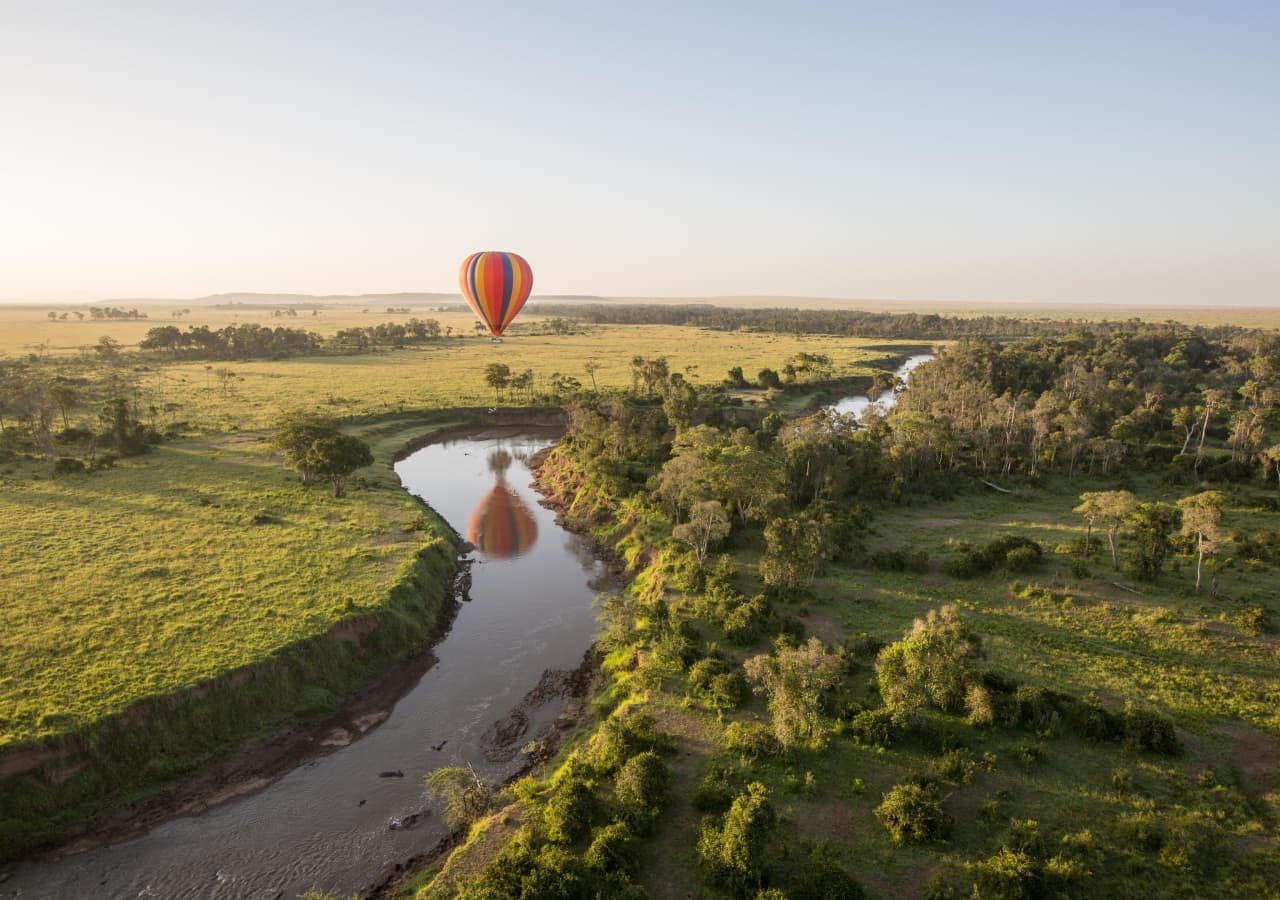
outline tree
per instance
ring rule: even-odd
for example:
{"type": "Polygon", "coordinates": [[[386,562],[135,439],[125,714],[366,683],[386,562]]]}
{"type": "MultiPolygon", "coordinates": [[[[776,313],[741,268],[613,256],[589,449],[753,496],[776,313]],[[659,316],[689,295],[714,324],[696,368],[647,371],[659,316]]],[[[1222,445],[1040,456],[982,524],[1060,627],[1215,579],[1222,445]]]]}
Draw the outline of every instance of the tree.
{"type": "Polygon", "coordinates": [[[443,805],[443,816],[450,827],[456,829],[470,824],[488,812],[492,805],[494,791],[482,781],[471,766],[441,767],[427,775],[424,781],[426,792],[443,805]]]}
{"type": "Polygon", "coordinates": [[[889,832],[894,843],[915,842],[938,840],[946,837],[952,825],[951,817],[944,811],[936,782],[916,780],[899,783],[883,796],[882,803],[875,809],[875,814],[889,832]]]}
{"type": "Polygon", "coordinates": [[[1119,569],[1117,544],[1119,531],[1132,514],[1138,502],[1135,496],[1127,490],[1086,492],[1080,495],[1081,503],[1073,510],[1087,519],[1089,524],[1086,536],[1085,555],[1088,555],[1092,529],[1095,521],[1100,521],[1107,526],[1108,539],[1114,568],[1119,569]]]}
{"type": "Polygon", "coordinates": [[[317,476],[330,478],[334,497],[342,497],[346,479],[357,469],[374,463],[369,445],[354,436],[339,433],[317,439],[306,453],[306,465],[317,476]]]}
{"type": "Polygon", "coordinates": [[[1220,527],[1225,498],[1220,491],[1210,490],[1186,497],[1178,501],[1178,506],[1182,513],[1181,534],[1196,539],[1197,560],[1195,584],[1196,591],[1200,591],[1203,562],[1206,555],[1212,555],[1217,549],[1223,537],[1220,527]]]}
{"type": "Polygon", "coordinates": [[[584,365],[584,370],[591,380],[592,388],[592,392],[598,392],[595,374],[602,368],[600,364],[594,360],[588,360],[584,365]]]}
{"type": "Polygon", "coordinates": [[[101,358],[111,360],[116,359],[120,353],[120,342],[106,335],[100,337],[98,341],[94,346],[94,350],[101,358]]]}
{"type": "Polygon", "coordinates": [[[948,605],[929,611],[925,619],[916,619],[910,631],[900,640],[883,648],[878,655],[875,667],[881,698],[897,720],[904,721],[929,704],[945,711],[957,711],[963,704],[972,676],[972,663],[980,654],[980,641],[968,630],[955,606],[948,605]]]}
{"type": "Polygon", "coordinates": [[[841,652],[830,652],[818,638],[810,638],[807,643],[798,647],[780,649],[773,655],[763,654],[752,657],[744,663],[745,673],[755,692],[766,695],[775,735],[783,749],[789,749],[804,741],[813,741],[819,735],[822,691],[837,688],[843,679],[845,663],[841,652]]]}
{"type": "Polygon", "coordinates": [[[775,370],[766,367],[760,370],[757,374],[757,381],[760,386],[767,389],[779,388],[781,385],[781,380],[778,374],[775,370]]]}
{"type": "Polygon", "coordinates": [[[728,536],[731,529],[729,519],[720,502],[715,500],[696,503],[691,507],[688,522],[676,526],[673,530],[673,537],[691,546],[694,550],[699,568],[703,566],[709,545],[728,536]]]}
{"type": "Polygon", "coordinates": [[[762,876],[766,843],[776,825],[776,814],[769,800],[767,788],[759,782],[748,783],[745,791],[734,799],[721,824],[710,821],[704,823],[700,831],[697,844],[697,855],[714,881],[744,892],[749,888],[758,888],[762,876]]]}
{"type": "Polygon", "coordinates": [[[1137,503],[1126,522],[1134,533],[1134,547],[1130,559],[1134,574],[1145,580],[1153,580],[1159,575],[1170,548],[1169,535],[1181,522],[1181,512],[1178,508],[1162,502],[1137,503]]]}
{"type": "Polygon", "coordinates": [[[491,363],[485,366],[484,375],[486,383],[495,390],[496,400],[500,402],[502,392],[511,382],[511,371],[508,365],[500,363],[491,363]]]}
{"type": "Polygon", "coordinates": [[[75,406],[79,399],[79,393],[72,384],[62,381],[53,385],[51,392],[51,396],[58,406],[63,423],[64,429],[69,429],[68,411],[75,406]]]}
{"type": "Polygon", "coordinates": [[[796,590],[806,587],[812,579],[825,552],[825,543],[821,526],[811,518],[801,515],[773,518],[765,529],[766,550],[759,564],[760,576],[767,586],[777,591],[796,590]]]}
{"type": "Polygon", "coordinates": [[[317,473],[311,467],[311,462],[308,456],[312,446],[317,440],[338,434],[336,423],[327,417],[306,413],[288,415],[277,428],[270,439],[270,443],[282,451],[285,464],[298,472],[304,485],[311,486],[317,473]]]}
{"type": "Polygon", "coordinates": [[[1259,453],[1259,459],[1262,463],[1263,469],[1262,475],[1264,484],[1270,480],[1270,474],[1273,469],[1276,471],[1278,485],[1280,485],[1280,444],[1276,444],[1267,448],[1259,453]]]}

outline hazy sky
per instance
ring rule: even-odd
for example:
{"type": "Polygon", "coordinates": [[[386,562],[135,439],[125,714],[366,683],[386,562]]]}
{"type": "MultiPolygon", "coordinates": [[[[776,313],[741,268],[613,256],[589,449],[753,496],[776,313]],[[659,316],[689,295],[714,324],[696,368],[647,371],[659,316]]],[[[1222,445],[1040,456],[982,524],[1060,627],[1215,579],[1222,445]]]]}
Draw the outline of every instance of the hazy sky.
{"type": "Polygon", "coordinates": [[[536,292],[629,295],[777,294],[872,298],[1280,304],[1280,3],[826,3],[612,2],[160,2],[0,0],[0,299],[190,296],[237,290],[325,293],[456,290],[456,266],[473,249],[514,249],[532,262],[536,292]]]}

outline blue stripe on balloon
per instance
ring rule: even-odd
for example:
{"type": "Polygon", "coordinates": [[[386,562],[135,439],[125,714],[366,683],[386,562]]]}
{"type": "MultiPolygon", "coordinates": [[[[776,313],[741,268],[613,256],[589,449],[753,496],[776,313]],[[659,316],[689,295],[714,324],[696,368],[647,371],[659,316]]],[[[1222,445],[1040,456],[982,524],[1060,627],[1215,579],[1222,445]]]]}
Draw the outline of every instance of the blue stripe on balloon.
{"type": "Polygon", "coordinates": [[[514,280],[510,255],[506,253],[500,253],[503,265],[503,284],[501,309],[497,324],[500,329],[506,320],[507,313],[512,297],[514,285],[514,280]]]}

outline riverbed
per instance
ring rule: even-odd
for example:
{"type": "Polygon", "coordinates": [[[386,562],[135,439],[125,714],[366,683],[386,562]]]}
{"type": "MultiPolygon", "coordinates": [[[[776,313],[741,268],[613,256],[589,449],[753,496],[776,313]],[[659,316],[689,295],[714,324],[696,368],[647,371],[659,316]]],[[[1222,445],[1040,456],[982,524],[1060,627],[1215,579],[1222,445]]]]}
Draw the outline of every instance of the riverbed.
{"type": "Polygon", "coordinates": [[[525,431],[432,443],[397,463],[396,470],[407,491],[422,498],[473,545],[469,601],[463,603],[448,633],[435,648],[437,661],[392,709],[386,721],[346,746],[312,760],[257,791],[196,815],[169,820],[138,837],[63,857],[18,864],[0,888],[3,898],[281,898],[317,887],[345,897],[373,882],[390,866],[427,851],[448,832],[422,789],[423,776],[440,766],[468,764],[495,781],[514,773],[526,760],[521,748],[550,725],[563,708],[564,675],[578,667],[596,635],[593,597],[611,587],[608,573],[584,540],[560,527],[530,485],[529,457],[554,442],[554,434],[525,431]]]}
{"type": "MultiPolygon", "coordinates": [[[[892,390],[882,392],[874,398],[866,394],[846,397],[830,405],[830,409],[841,414],[849,414],[859,419],[866,410],[874,404],[883,415],[896,404],[899,392],[892,390]]],[[[921,365],[935,358],[935,354],[919,354],[908,357],[893,373],[903,386],[909,379],[912,372],[921,365]]]]}

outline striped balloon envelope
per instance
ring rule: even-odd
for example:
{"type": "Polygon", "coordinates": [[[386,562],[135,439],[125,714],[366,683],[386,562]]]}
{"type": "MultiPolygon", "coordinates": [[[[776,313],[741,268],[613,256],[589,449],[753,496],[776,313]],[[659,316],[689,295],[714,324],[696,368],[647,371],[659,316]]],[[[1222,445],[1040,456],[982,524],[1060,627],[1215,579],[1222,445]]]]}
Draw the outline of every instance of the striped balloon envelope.
{"type": "Polygon", "coordinates": [[[537,525],[531,513],[516,493],[499,480],[472,513],[469,523],[467,539],[486,557],[503,559],[521,556],[532,548],[537,538],[537,525]]]}
{"type": "Polygon", "coordinates": [[[487,251],[472,254],[463,261],[459,275],[461,290],[471,308],[497,341],[527,301],[531,290],[533,276],[529,264],[517,254],[497,251],[487,251]]]}

